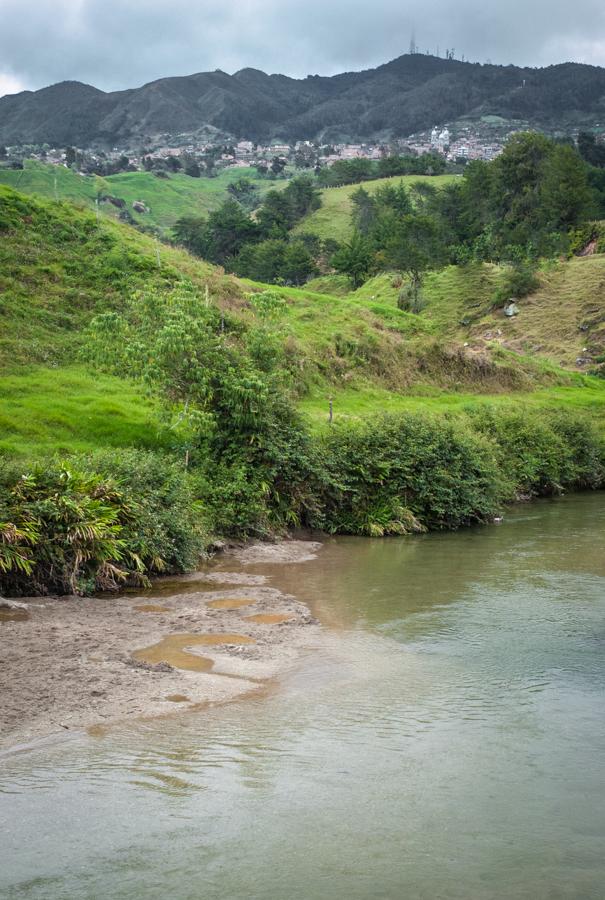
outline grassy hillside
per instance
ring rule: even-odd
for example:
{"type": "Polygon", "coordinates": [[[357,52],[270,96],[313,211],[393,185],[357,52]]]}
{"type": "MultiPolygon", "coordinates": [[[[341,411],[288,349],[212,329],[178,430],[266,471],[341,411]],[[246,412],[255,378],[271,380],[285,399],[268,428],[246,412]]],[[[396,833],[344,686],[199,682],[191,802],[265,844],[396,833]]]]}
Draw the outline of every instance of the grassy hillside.
{"type": "MultiPolygon", "coordinates": [[[[538,272],[540,287],[536,292],[518,302],[519,314],[508,319],[500,307],[493,309],[493,294],[503,277],[504,268],[490,264],[477,264],[464,267],[449,267],[427,275],[422,291],[424,307],[418,319],[434,333],[463,345],[469,354],[481,355],[502,349],[524,356],[541,358],[565,369],[580,373],[585,371],[589,360],[600,359],[605,353],[605,255],[597,255],[547,263],[538,272]]],[[[401,281],[395,273],[383,273],[369,280],[352,294],[346,276],[325,276],[308,283],[307,288],[322,293],[344,297],[367,308],[378,305],[395,309],[401,281]]]]}
{"type": "MultiPolygon", "coordinates": [[[[183,215],[204,215],[217,208],[226,197],[228,185],[244,176],[255,183],[260,195],[273,188],[280,186],[283,182],[274,182],[259,176],[255,168],[224,169],[216,178],[192,178],[183,174],[171,175],[167,178],[159,178],[148,172],[122,173],[104,178],[93,176],[83,176],[63,166],[48,165],[28,159],[23,170],[0,169],[0,182],[25,194],[35,194],[51,199],[66,200],[81,204],[92,209],[98,194],[107,194],[125,200],[127,209],[135,219],[143,224],[159,227],[163,231],[169,230],[176,220],[183,215]],[[142,214],[132,210],[132,203],[137,200],[145,203],[151,212],[142,214]]],[[[110,203],[102,203],[99,210],[103,215],[117,218],[118,210],[110,203]]]]}
{"type": "MultiPolygon", "coordinates": [[[[554,365],[564,363],[572,370],[584,342],[594,344],[602,332],[605,256],[562,263],[543,274],[543,288],[522,303],[519,316],[511,322],[488,310],[492,290],[501,273],[495,266],[445,270],[428,277],[426,288],[427,306],[420,316],[397,309],[398,283],[393,275],[382,275],[351,294],[342,279],[323,278],[303,289],[277,288],[287,300],[285,310],[277,325],[286,344],[293,385],[303,410],[318,424],[326,419],[329,396],[334,398],[336,416],[367,416],[382,410],[426,408],[437,411],[461,409],[481,397],[593,410],[596,416],[605,416],[605,382],[554,365]]],[[[149,289],[168,291],[185,278],[245,324],[253,319],[247,294],[260,287],[232,278],[177,249],[161,245],[145,235],[109,219],[101,219],[70,204],[35,199],[0,186],[0,453],[22,455],[97,446],[166,446],[171,442],[155,406],[136,385],[86,370],[79,357],[83,328],[99,311],[120,310],[133,291],[149,289]]]]}
{"type": "MultiPolygon", "coordinates": [[[[352,206],[350,197],[360,187],[359,183],[336,188],[327,188],[321,191],[322,206],[304,219],[296,226],[295,233],[314,233],[323,239],[330,238],[340,241],[348,239],[352,231],[351,218],[352,206]]],[[[407,186],[414,183],[426,181],[437,187],[459,177],[454,175],[443,175],[441,176],[405,176],[368,181],[363,183],[362,187],[370,193],[385,185],[396,186],[401,183],[407,186]]]]}
{"type": "Polygon", "coordinates": [[[69,204],[29,197],[0,185],[0,592],[12,594],[93,592],[137,583],[154,574],[192,570],[212,535],[268,537],[299,525],[331,532],[377,535],[453,528],[491,521],[505,503],[522,496],[550,496],[564,490],[605,485],[605,381],[560,368],[549,357],[552,348],[574,357],[580,315],[583,339],[598,333],[604,304],[597,293],[605,258],[556,266],[546,274],[541,290],[522,305],[513,339],[530,343],[531,356],[483,336],[481,346],[472,345],[473,330],[489,323],[491,290],[502,274],[495,266],[440,272],[428,280],[426,309],[416,315],[397,308],[397,278],[386,275],[353,294],[326,294],[327,278],[306,289],[278,288],[283,304],[270,294],[255,302],[249,294],[265,287],[240,281],[126,226],[69,204]],[[578,310],[551,323],[554,307],[573,290],[578,310]],[[547,351],[532,344],[542,327],[548,336],[547,351]],[[335,427],[328,427],[329,398],[334,403],[335,427]],[[409,411],[423,415],[380,416],[409,411]]]}

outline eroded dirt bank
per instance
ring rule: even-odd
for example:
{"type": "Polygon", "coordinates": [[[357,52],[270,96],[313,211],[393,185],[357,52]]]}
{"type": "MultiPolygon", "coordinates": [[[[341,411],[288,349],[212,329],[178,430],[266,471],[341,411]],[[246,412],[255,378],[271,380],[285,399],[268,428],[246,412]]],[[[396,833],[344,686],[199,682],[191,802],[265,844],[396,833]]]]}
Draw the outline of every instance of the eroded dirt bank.
{"type": "Polygon", "coordinates": [[[319,626],[303,603],[271,586],[271,564],[308,561],[322,546],[312,541],[288,541],[270,545],[251,545],[222,556],[220,563],[188,576],[159,580],[150,591],[98,598],[27,598],[27,617],[7,615],[0,624],[0,748],[7,749],[46,735],[107,725],[126,718],[161,715],[194,705],[224,701],[257,689],[294,663],[301,650],[312,642],[319,626]]]}

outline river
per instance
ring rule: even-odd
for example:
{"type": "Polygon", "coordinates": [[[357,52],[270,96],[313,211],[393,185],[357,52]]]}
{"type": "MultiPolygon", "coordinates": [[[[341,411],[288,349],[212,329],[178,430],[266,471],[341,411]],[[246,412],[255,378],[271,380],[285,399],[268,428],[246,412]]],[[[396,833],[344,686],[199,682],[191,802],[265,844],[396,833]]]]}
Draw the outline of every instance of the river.
{"type": "Polygon", "coordinates": [[[321,638],[286,677],[249,698],[199,711],[118,727],[101,737],[81,735],[0,758],[0,895],[4,898],[232,900],[364,900],[370,898],[445,900],[544,900],[604,898],[605,885],[605,495],[590,494],[516,507],[499,526],[418,537],[377,540],[357,538],[327,538],[317,559],[303,564],[254,568],[307,603],[325,625],[321,638]]]}

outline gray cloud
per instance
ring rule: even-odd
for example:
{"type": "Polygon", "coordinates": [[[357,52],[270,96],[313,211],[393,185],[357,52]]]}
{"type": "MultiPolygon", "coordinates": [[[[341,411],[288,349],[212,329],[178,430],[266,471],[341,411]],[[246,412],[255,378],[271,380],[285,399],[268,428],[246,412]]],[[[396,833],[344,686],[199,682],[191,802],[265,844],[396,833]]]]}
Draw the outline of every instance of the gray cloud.
{"type": "Polygon", "coordinates": [[[241,0],[236,4],[215,0],[0,0],[0,94],[24,88],[35,89],[61,80],[76,79],[109,90],[133,87],[160,77],[220,68],[230,73],[246,66],[297,76],[316,73],[327,74],[375,66],[406,52],[413,30],[420,49],[443,53],[447,47],[471,60],[539,66],[569,60],[605,65],[605,4],[600,0],[579,0],[574,4],[557,0],[475,0],[411,0],[331,0],[241,0]]]}

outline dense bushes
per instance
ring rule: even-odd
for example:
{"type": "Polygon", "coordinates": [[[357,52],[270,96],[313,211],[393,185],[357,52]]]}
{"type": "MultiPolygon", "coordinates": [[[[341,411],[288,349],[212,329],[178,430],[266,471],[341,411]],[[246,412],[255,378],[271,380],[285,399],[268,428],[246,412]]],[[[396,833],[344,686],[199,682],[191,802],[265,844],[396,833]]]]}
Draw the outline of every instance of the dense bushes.
{"type": "Polygon", "coordinates": [[[519,496],[550,496],[562,493],[566,489],[593,489],[605,486],[605,448],[602,437],[585,417],[542,410],[523,411],[482,408],[471,416],[474,427],[494,442],[501,470],[509,486],[508,500],[519,496]]]}
{"type": "Polygon", "coordinates": [[[323,168],[318,173],[318,182],[321,186],[326,187],[354,184],[381,178],[410,175],[438,175],[443,173],[446,168],[445,157],[438,152],[432,151],[418,156],[413,155],[390,156],[374,161],[364,158],[345,160],[337,160],[332,166],[323,168]]]}
{"type": "Polygon", "coordinates": [[[24,471],[15,465],[3,464],[0,468],[0,591],[23,594],[52,591],[60,593],[87,593],[97,589],[114,589],[127,583],[144,583],[149,575],[164,572],[183,572],[195,566],[202,549],[200,517],[184,472],[173,463],[155,454],[133,451],[114,452],[53,462],[24,471]]]}
{"type": "Polygon", "coordinates": [[[325,479],[322,487],[321,522],[327,530],[376,535],[451,528],[486,521],[496,513],[505,491],[493,447],[477,433],[447,420],[417,415],[388,416],[361,424],[336,427],[322,441],[321,454],[325,462],[325,479]]]}
{"type": "Polygon", "coordinates": [[[266,536],[294,525],[304,525],[332,532],[374,535],[399,534],[455,528],[489,521],[505,503],[523,497],[556,495],[566,489],[598,488],[605,485],[605,448],[599,434],[584,417],[534,409],[531,413],[485,407],[456,418],[418,414],[387,415],[370,421],[335,424],[321,436],[311,439],[294,420],[267,434],[255,450],[242,451],[227,466],[224,462],[208,473],[203,503],[213,517],[213,526],[224,534],[266,536]]]}
{"type": "Polygon", "coordinates": [[[194,568],[209,533],[235,537],[269,538],[298,525],[333,532],[376,536],[458,528],[491,520],[504,503],[523,497],[556,495],[567,489],[597,488],[605,486],[605,449],[600,435],[585,418],[536,409],[530,412],[484,406],[455,417],[418,414],[386,415],[371,421],[335,424],[318,436],[308,433],[287,402],[266,404],[257,432],[246,439],[218,426],[191,470],[156,454],[131,450],[76,457],[27,470],[6,464],[0,466],[0,592],[23,594],[39,592],[82,593],[145,582],[154,573],[181,572],[194,568]]]}
{"type": "Polygon", "coordinates": [[[284,304],[280,294],[268,291],[250,296],[251,321],[245,324],[225,315],[185,284],[168,293],[151,292],[136,294],[121,312],[97,316],[88,330],[87,358],[99,368],[139,380],[162,398],[181,464],[135,452],[75,459],[64,465],[55,464],[22,478],[6,469],[0,480],[1,563],[0,589],[76,591],[108,588],[161,571],[182,571],[194,565],[201,546],[200,524],[217,535],[267,538],[295,526],[309,526],[335,532],[376,535],[447,529],[488,521],[504,503],[520,496],[553,495],[567,488],[594,488],[604,485],[604,451],[600,437],[583,418],[534,409],[530,412],[482,407],[457,418],[405,414],[334,425],[319,436],[311,434],[298,417],[290,388],[280,321],[284,304]]]}

